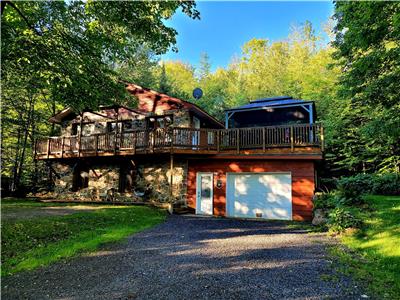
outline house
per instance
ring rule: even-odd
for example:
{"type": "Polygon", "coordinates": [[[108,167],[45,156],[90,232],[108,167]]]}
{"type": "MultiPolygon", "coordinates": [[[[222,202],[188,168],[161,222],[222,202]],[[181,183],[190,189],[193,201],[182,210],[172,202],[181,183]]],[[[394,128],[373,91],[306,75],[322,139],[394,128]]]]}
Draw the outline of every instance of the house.
{"type": "Polygon", "coordinates": [[[99,201],[117,198],[128,200],[145,196],[158,201],[172,201],[187,207],[197,214],[251,218],[309,220],[312,216],[312,201],[316,179],[316,164],[322,159],[323,147],[323,128],[315,122],[316,115],[314,103],[285,96],[255,100],[243,106],[226,110],[225,126],[195,104],[133,84],[127,84],[127,90],[139,101],[136,109],[123,106],[105,106],[96,111],[86,111],[78,114],[68,108],[53,116],[49,121],[61,126],[61,136],[47,138],[37,141],[35,153],[37,159],[46,161],[52,171],[58,196],[72,199],[83,195],[99,201]]]}

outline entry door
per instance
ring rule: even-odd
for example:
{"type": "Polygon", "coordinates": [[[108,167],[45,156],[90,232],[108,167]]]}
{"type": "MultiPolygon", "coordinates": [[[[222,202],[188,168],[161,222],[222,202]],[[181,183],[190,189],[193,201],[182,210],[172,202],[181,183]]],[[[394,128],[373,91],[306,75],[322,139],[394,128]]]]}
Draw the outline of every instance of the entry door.
{"type": "Polygon", "coordinates": [[[197,173],[196,196],[196,214],[213,215],[213,173],[197,173]]]}
{"type": "MultiPolygon", "coordinates": [[[[194,131],[192,137],[192,144],[193,146],[198,146],[200,142],[200,131],[194,131]]],[[[193,118],[193,124],[195,129],[200,129],[200,120],[198,118],[194,117],[193,118]]],[[[194,147],[195,150],[196,147],[194,147]]]]}

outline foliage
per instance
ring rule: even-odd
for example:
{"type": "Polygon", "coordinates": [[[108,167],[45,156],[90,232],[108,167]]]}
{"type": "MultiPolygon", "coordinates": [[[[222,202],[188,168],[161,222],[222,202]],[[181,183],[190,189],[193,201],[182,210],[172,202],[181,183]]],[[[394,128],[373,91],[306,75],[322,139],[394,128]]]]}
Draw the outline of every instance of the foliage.
{"type": "Polygon", "coordinates": [[[328,218],[328,222],[327,224],[330,231],[335,232],[341,232],[348,228],[360,228],[362,224],[361,212],[359,208],[341,205],[336,207],[329,211],[328,218]]]}
{"type": "Polygon", "coordinates": [[[20,189],[24,185],[31,189],[37,188],[39,179],[45,176],[45,168],[33,161],[33,150],[35,141],[39,135],[57,135],[56,126],[47,124],[49,117],[66,106],[72,107],[78,112],[88,108],[97,109],[99,104],[109,104],[113,103],[132,104],[133,98],[128,96],[120,79],[131,80],[144,85],[153,83],[152,70],[156,64],[155,55],[164,53],[176,43],[176,30],[167,26],[164,21],[172,16],[176,10],[180,9],[191,18],[200,18],[195,3],[191,1],[168,1],[160,2],[126,1],[118,3],[103,1],[3,1],[1,7],[1,29],[2,97],[1,113],[2,117],[2,176],[11,178],[12,190],[20,189]]]}
{"type": "Polygon", "coordinates": [[[323,193],[319,193],[314,196],[313,204],[314,210],[317,209],[322,209],[326,210],[333,209],[338,206],[345,204],[346,200],[345,198],[340,195],[341,194],[336,191],[330,191],[332,192],[323,193]]]}
{"type": "Polygon", "coordinates": [[[331,232],[341,232],[347,228],[359,228],[362,224],[361,220],[362,214],[369,210],[365,205],[365,195],[370,194],[393,195],[400,195],[400,178],[399,174],[359,174],[354,176],[340,178],[337,182],[337,189],[326,193],[320,193],[315,196],[314,201],[314,209],[322,209],[328,213],[328,227],[331,232]]]}
{"type": "Polygon", "coordinates": [[[333,45],[335,49],[334,56],[338,61],[343,71],[340,81],[339,97],[344,100],[342,106],[344,111],[332,119],[332,125],[336,124],[338,129],[332,142],[336,155],[335,159],[337,165],[344,169],[349,169],[354,172],[361,171],[375,172],[379,171],[400,172],[400,116],[398,112],[400,108],[400,92],[398,88],[400,77],[400,4],[396,2],[343,2],[339,1],[335,3],[336,36],[333,45]]]}
{"type": "MultiPolygon", "coordinates": [[[[204,96],[196,103],[219,119],[224,119],[224,109],[245,104],[250,100],[262,97],[281,95],[290,95],[296,97],[316,100],[318,112],[322,116],[326,115],[326,110],[329,106],[329,101],[335,97],[337,79],[339,75],[339,69],[331,66],[334,61],[331,56],[333,50],[321,42],[323,38],[322,34],[316,34],[310,22],[294,28],[287,40],[274,42],[264,39],[251,39],[242,46],[242,54],[232,60],[231,64],[225,69],[221,68],[211,71],[211,60],[207,53],[201,54],[198,68],[179,61],[171,61],[165,62],[166,75],[172,87],[172,95],[179,95],[189,101],[193,100],[191,93],[196,86],[203,88],[204,96]]],[[[162,73],[159,69],[158,74],[162,73]]]]}
{"type": "MultiPolygon", "coordinates": [[[[61,259],[72,257],[82,252],[93,251],[103,244],[118,241],[133,233],[138,232],[162,222],[166,214],[158,210],[145,207],[121,207],[115,206],[111,208],[99,209],[93,212],[83,213],[76,213],[71,215],[55,217],[43,217],[31,219],[9,220],[2,219],[2,276],[25,270],[29,270],[52,263],[61,259]]],[[[13,206],[14,211],[17,206],[21,209],[37,209],[36,206],[26,205],[26,201],[21,205],[17,199],[13,206]]],[[[45,206],[53,206],[52,203],[45,206]]]]}
{"type": "Polygon", "coordinates": [[[351,198],[353,199],[360,198],[361,195],[368,194],[395,195],[400,195],[400,174],[389,174],[359,174],[354,176],[348,177],[343,177],[338,180],[338,188],[341,193],[347,198],[351,198]]]}
{"type": "Polygon", "coordinates": [[[400,232],[397,227],[400,222],[400,197],[390,196],[381,196],[370,195],[365,197],[365,199],[371,209],[364,218],[364,224],[360,231],[347,234],[341,237],[342,242],[350,249],[346,250],[338,247],[334,247],[331,252],[343,262],[345,267],[342,271],[350,272],[356,276],[360,281],[364,282],[366,286],[376,298],[383,299],[396,299],[400,293],[400,246],[400,232]]]}

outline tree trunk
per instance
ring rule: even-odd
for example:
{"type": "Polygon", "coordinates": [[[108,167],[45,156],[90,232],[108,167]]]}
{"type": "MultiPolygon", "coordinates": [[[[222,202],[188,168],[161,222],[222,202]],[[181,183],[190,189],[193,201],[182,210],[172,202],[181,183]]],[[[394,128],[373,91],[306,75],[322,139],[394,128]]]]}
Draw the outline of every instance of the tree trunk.
{"type": "Polygon", "coordinates": [[[18,175],[17,174],[18,167],[18,163],[20,148],[21,132],[20,128],[18,128],[17,133],[17,142],[16,146],[14,164],[13,169],[13,173],[11,187],[11,191],[13,191],[14,192],[17,188],[17,183],[16,185],[18,175]]]}
{"type": "Polygon", "coordinates": [[[19,159],[19,164],[17,172],[16,181],[15,183],[17,188],[19,188],[23,170],[25,157],[26,149],[28,143],[29,129],[31,125],[32,121],[33,104],[34,102],[33,97],[31,94],[29,101],[29,107],[25,125],[24,130],[24,134],[21,155],[19,159]]]}

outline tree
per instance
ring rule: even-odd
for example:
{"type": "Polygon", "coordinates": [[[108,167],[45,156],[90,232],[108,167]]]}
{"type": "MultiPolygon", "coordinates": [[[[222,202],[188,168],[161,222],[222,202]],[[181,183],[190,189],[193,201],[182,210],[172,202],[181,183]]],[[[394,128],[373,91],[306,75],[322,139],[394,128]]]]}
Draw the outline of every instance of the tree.
{"type": "Polygon", "coordinates": [[[62,107],[71,106],[77,111],[89,108],[96,109],[99,104],[124,103],[130,99],[119,79],[131,79],[150,84],[154,79],[147,77],[155,63],[151,56],[164,53],[176,43],[176,30],[165,25],[164,21],[172,16],[176,10],[180,9],[191,18],[200,18],[193,1],[175,1],[153,2],[125,1],[117,4],[111,1],[85,1],[2,1],[1,6],[2,115],[7,117],[2,119],[2,175],[13,177],[13,185],[16,189],[22,180],[26,183],[34,165],[32,158],[34,142],[38,136],[54,134],[55,127],[46,125],[48,117],[62,107]]]}
{"type": "Polygon", "coordinates": [[[161,67],[161,70],[159,78],[159,91],[162,93],[168,94],[170,92],[171,88],[168,82],[168,78],[166,73],[165,64],[163,63],[161,67]]]}
{"type": "Polygon", "coordinates": [[[347,156],[356,161],[354,168],[358,171],[399,171],[400,157],[400,113],[400,92],[398,86],[400,79],[400,4],[396,2],[335,2],[335,16],[337,23],[334,45],[336,49],[335,56],[339,61],[343,74],[340,79],[340,93],[341,99],[350,99],[351,117],[354,121],[349,126],[349,130],[354,131],[354,136],[343,142],[348,151],[347,156]],[[358,147],[346,147],[351,144],[363,145],[358,147]]]}
{"type": "Polygon", "coordinates": [[[207,79],[210,74],[211,70],[211,65],[209,56],[207,53],[203,52],[202,54],[201,52],[200,59],[198,73],[198,78],[200,82],[207,79]]]}

